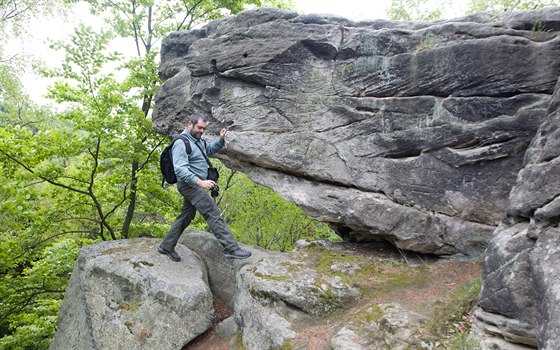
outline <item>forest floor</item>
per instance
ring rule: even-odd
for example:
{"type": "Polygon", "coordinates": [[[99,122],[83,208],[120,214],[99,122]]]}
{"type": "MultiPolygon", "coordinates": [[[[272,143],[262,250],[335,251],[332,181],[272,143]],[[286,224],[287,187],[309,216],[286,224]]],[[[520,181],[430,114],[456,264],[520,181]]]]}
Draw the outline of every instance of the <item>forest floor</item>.
{"type": "MultiPolygon", "coordinates": [[[[388,244],[381,243],[363,244],[347,244],[343,250],[339,250],[332,259],[351,256],[355,259],[361,259],[375,266],[375,272],[360,275],[358,280],[360,290],[365,291],[355,305],[339,312],[335,316],[323,318],[319,324],[309,324],[297,330],[300,343],[303,339],[306,350],[325,350],[329,348],[330,338],[340,329],[346,325],[353,316],[362,313],[373,305],[397,303],[406,309],[434,318],[442,316],[433,314],[435,309],[456,299],[459,291],[482,275],[482,259],[444,259],[431,256],[422,256],[415,254],[405,254],[388,244]]],[[[182,349],[187,350],[231,350],[238,349],[239,339],[223,339],[211,328],[182,349]]],[[[215,299],[214,305],[216,314],[215,325],[230,316],[232,312],[225,303],[215,299]]],[[[467,314],[460,322],[454,323],[449,332],[468,331],[469,323],[467,314]]],[[[321,256],[313,252],[312,256],[321,256]]],[[[439,335],[445,337],[445,333],[439,335]]]]}

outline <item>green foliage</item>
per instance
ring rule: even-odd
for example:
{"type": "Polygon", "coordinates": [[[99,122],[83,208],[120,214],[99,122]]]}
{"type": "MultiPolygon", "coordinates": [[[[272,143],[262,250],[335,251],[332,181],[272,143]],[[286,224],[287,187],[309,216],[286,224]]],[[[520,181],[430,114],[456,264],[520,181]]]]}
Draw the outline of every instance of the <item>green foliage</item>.
{"type": "Polygon", "coordinates": [[[1,105],[0,114],[3,118],[1,119],[6,120],[7,118],[5,117],[8,112],[8,106],[5,104],[17,105],[20,99],[24,99],[21,82],[11,73],[11,67],[5,64],[0,66],[0,101],[1,105]]]}
{"type": "Polygon", "coordinates": [[[394,20],[417,21],[432,21],[440,19],[442,16],[442,10],[448,5],[448,0],[439,0],[435,1],[423,0],[392,0],[389,8],[387,11],[387,17],[394,20]]]}
{"type": "Polygon", "coordinates": [[[456,14],[458,10],[465,11],[465,14],[470,14],[482,12],[500,13],[508,11],[519,10],[533,10],[549,6],[560,6],[560,0],[469,0],[466,5],[464,1],[454,0],[392,0],[387,13],[388,18],[395,20],[418,21],[432,21],[442,19],[445,12],[453,10],[456,14]]]}
{"type": "Polygon", "coordinates": [[[35,127],[50,117],[48,111],[35,105],[24,92],[23,87],[18,77],[21,72],[16,63],[16,60],[7,60],[3,62],[0,56],[0,127],[7,126],[13,127],[17,125],[22,126],[35,127]]]}
{"type": "Polygon", "coordinates": [[[10,0],[8,1],[0,1],[0,33],[5,34],[4,38],[18,35],[25,31],[26,26],[33,17],[43,15],[55,13],[62,14],[65,9],[60,1],[44,0],[10,0]]]}
{"type": "Polygon", "coordinates": [[[108,24],[118,36],[125,38],[134,38],[136,54],[140,56],[152,52],[159,40],[172,31],[187,30],[202,23],[225,16],[233,15],[249,8],[260,7],[270,7],[291,8],[293,0],[187,0],[179,1],[175,0],[138,2],[130,0],[83,0],[90,4],[92,13],[106,16],[108,24]]]}
{"type": "Polygon", "coordinates": [[[470,329],[470,312],[477,302],[482,282],[479,276],[459,288],[453,292],[450,301],[437,305],[433,312],[431,320],[427,323],[427,328],[429,332],[437,337],[436,343],[440,344],[444,344],[446,349],[471,349],[475,350],[479,348],[477,343],[468,337],[470,329]]]}
{"type": "Polygon", "coordinates": [[[137,198],[139,173],[152,161],[152,175],[156,172],[155,160],[151,157],[159,145],[144,112],[130,100],[136,98],[130,91],[130,85],[120,83],[110,74],[103,73],[106,66],[114,61],[119,55],[104,53],[111,36],[104,33],[96,34],[89,28],[80,26],[69,44],[58,43],[55,47],[66,50],[66,58],[59,69],[44,73],[59,80],[50,90],[49,96],[57,102],[66,104],[66,110],[55,115],[52,121],[30,128],[16,124],[5,128],[0,143],[0,156],[25,171],[32,181],[44,182],[55,186],[53,199],[58,208],[65,208],[64,213],[59,215],[66,221],[75,221],[74,226],[78,223],[89,236],[105,239],[129,236],[129,226],[118,231],[117,226],[122,224],[123,208],[137,198]]]}
{"type": "Polygon", "coordinates": [[[220,167],[221,172],[220,181],[220,188],[224,189],[220,204],[224,216],[235,237],[241,242],[262,247],[266,249],[278,251],[288,251],[292,249],[295,242],[300,239],[334,238],[334,232],[325,224],[312,220],[298,207],[292,203],[285,201],[270,189],[252,182],[246,175],[237,172],[233,173],[225,167],[220,167]]]}
{"type": "Polygon", "coordinates": [[[3,316],[0,326],[2,334],[9,334],[0,339],[0,349],[46,349],[55,331],[58,310],[80,246],[92,242],[83,240],[65,239],[61,240],[40,250],[26,251],[27,247],[3,232],[0,238],[0,256],[2,263],[0,278],[0,312],[3,316]]]}
{"type": "Polygon", "coordinates": [[[533,10],[549,6],[560,6],[560,1],[556,0],[470,0],[468,12],[469,13],[487,12],[498,13],[516,10],[533,10]]]}

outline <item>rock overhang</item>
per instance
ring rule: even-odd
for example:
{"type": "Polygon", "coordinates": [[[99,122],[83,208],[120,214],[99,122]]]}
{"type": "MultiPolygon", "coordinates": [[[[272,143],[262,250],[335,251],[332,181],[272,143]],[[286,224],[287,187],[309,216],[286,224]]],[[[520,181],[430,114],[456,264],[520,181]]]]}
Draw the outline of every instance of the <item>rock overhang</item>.
{"type": "Polygon", "coordinates": [[[216,21],[199,30],[172,34],[163,42],[160,75],[166,80],[157,93],[153,123],[158,132],[172,134],[180,131],[190,113],[199,111],[209,115],[211,133],[226,125],[229,129],[227,147],[220,157],[228,166],[243,171],[254,180],[273,189],[285,198],[298,204],[312,216],[330,223],[349,239],[389,239],[402,249],[439,254],[479,254],[502,216],[509,192],[522,165],[525,151],[545,114],[560,68],[560,47],[556,29],[560,16],[558,7],[539,11],[493,17],[483,14],[448,21],[415,23],[386,21],[356,22],[324,16],[300,16],[292,12],[259,9],[216,21]],[[547,30],[531,30],[538,24],[547,30]]]}

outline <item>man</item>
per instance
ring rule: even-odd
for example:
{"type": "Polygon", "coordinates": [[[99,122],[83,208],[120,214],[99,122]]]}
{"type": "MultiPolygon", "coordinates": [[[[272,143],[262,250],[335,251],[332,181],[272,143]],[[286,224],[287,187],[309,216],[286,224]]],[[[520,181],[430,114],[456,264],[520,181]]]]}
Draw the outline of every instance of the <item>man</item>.
{"type": "Polygon", "coordinates": [[[224,256],[231,258],[244,259],[249,257],[253,254],[240,248],[223,219],[218,208],[205,190],[212,190],[217,183],[207,179],[208,173],[208,165],[202,151],[208,156],[215,153],[224,147],[227,130],[225,128],[221,130],[219,139],[210,144],[205,143],[201,138],[207,126],[207,119],[200,114],[193,114],[189,120],[186,129],[182,134],[188,138],[191,146],[191,154],[187,155],[185,145],[181,140],[175,142],[172,148],[173,165],[177,179],[177,187],[183,198],[183,207],[181,212],[160,245],[158,251],[163,254],[167,254],[172,260],[178,262],[181,258],[174,249],[182,233],[194,218],[197,210],[209,225],[212,232],[224,249],[224,256]]]}

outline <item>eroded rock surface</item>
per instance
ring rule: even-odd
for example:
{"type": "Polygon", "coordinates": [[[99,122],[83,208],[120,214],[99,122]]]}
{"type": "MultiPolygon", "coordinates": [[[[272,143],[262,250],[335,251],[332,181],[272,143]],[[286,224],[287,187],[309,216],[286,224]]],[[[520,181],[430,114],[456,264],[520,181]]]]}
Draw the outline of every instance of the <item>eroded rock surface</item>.
{"type": "Polygon", "coordinates": [[[381,20],[357,23],[338,18],[261,9],[214,21],[202,29],[172,33],[163,42],[160,75],[165,81],[156,96],[153,125],[158,132],[170,135],[182,131],[190,114],[199,110],[210,117],[210,131],[215,133],[224,125],[230,130],[223,160],[229,166],[243,171],[256,181],[270,187],[320,220],[328,222],[344,237],[350,240],[388,239],[404,250],[446,255],[459,253],[473,255],[481,253],[504,212],[508,195],[522,166],[525,152],[545,114],[560,70],[560,8],[549,8],[537,11],[510,13],[498,16],[482,14],[440,22],[397,22],[381,20]]]}
{"type": "Polygon", "coordinates": [[[381,304],[366,311],[366,316],[372,320],[359,322],[351,322],[340,330],[331,338],[330,347],[333,350],[350,350],[383,349],[397,350],[416,349],[429,349],[430,345],[427,342],[423,342],[419,334],[418,330],[426,320],[426,316],[411,311],[404,308],[398,304],[381,304]]]}
{"type": "Polygon", "coordinates": [[[546,349],[557,349],[560,343],[560,273],[558,266],[560,259],[560,177],[560,83],[559,83],[545,119],[526,154],[524,167],[519,173],[516,184],[512,190],[507,208],[508,216],[496,230],[488,248],[484,262],[483,287],[477,309],[474,314],[478,327],[490,334],[496,334],[511,342],[546,349]]]}
{"type": "Polygon", "coordinates": [[[480,273],[480,264],[475,261],[456,261],[403,253],[385,241],[363,244],[323,241],[298,243],[298,249],[288,253],[269,252],[255,247],[242,246],[254,252],[251,258],[242,260],[224,258],[220,245],[212,234],[204,231],[186,231],[176,249],[183,259],[178,264],[157,252],[159,239],[138,239],[98,243],[82,249],[60,311],[58,329],[51,349],[203,349],[210,344],[237,344],[251,350],[292,348],[319,349],[340,349],[357,347],[383,349],[434,348],[434,340],[423,340],[419,329],[430,315],[429,305],[445,300],[449,292],[480,273]],[[227,318],[219,318],[224,304],[229,304],[233,312],[222,312],[227,318]],[[212,304],[212,298],[221,300],[215,303],[216,315],[212,304]],[[204,343],[205,338],[215,343],[204,343]]]}
{"type": "Polygon", "coordinates": [[[234,309],[237,321],[243,331],[243,344],[248,349],[277,349],[299,337],[298,332],[302,328],[301,323],[316,322],[320,317],[335,311],[349,307],[359,300],[360,294],[358,289],[347,284],[339,277],[317,270],[301,259],[301,253],[276,253],[252,247],[253,256],[246,260],[234,260],[223,258],[221,246],[209,233],[202,231],[189,231],[187,235],[183,235],[180,242],[190,247],[204,260],[209,269],[210,288],[223,298],[227,298],[234,309]]]}
{"type": "Polygon", "coordinates": [[[59,312],[58,329],[50,348],[54,350],[115,349],[180,349],[197,336],[209,328],[214,314],[212,295],[208,287],[206,270],[201,262],[192,251],[181,245],[177,245],[177,251],[182,257],[181,262],[175,263],[166,256],[159,254],[157,250],[160,240],[156,239],[138,239],[104,242],[82,248],[74,268],[64,300],[59,312]]]}

